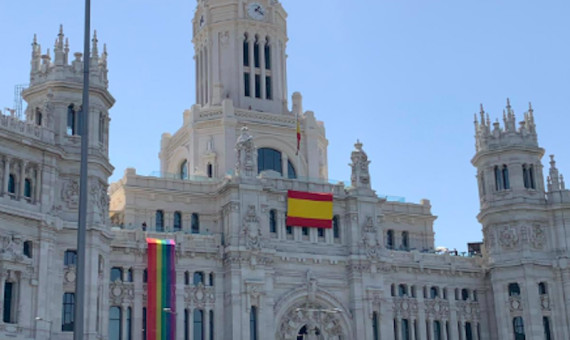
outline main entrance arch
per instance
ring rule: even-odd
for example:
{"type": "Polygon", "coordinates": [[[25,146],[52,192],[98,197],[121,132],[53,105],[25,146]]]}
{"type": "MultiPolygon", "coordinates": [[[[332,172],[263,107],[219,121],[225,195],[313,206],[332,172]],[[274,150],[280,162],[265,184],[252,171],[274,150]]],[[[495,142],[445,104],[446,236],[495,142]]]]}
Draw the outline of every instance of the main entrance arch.
{"type": "Polygon", "coordinates": [[[348,310],[331,294],[321,289],[317,288],[314,292],[308,293],[306,289],[301,288],[286,295],[277,303],[276,317],[277,321],[276,326],[276,339],[283,340],[347,340],[351,338],[351,317],[348,310]]]}

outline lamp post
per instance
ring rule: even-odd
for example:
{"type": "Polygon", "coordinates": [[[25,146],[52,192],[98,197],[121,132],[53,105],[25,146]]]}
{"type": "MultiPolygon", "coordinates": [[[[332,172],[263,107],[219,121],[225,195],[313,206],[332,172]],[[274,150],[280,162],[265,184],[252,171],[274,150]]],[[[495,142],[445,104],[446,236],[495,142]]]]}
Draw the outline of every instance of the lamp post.
{"type": "MultiPolygon", "coordinates": [[[[36,322],[42,321],[47,322],[49,324],[48,335],[48,340],[51,340],[52,328],[53,321],[47,320],[41,317],[38,316],[34,318],[36,322]]],[[[37,332],[37,326],[36,328],[36,334],[37,332]]],[[[37,338],[37,333],[36,336],[37,338]]]]}
{"type": "Polygon", "coordinates": [[[90,0],[85,0],[85,17],[84,40],[83,85],[82,111],[80,118],[81,126],[80,130],[81,138],[81,151],[80,174],[79,181],[80,185],[77,234],[77,250],[78,254],[77,275],[75,289],[75,295],[76,303],[74,317],[74,340],[83,340],[85,332],[84,326],[85,316],[84,306],[85,302],[86,250],[86,230],[88,195],[88,167],[89,113],[89,83],[90,61],[90,0]]]}

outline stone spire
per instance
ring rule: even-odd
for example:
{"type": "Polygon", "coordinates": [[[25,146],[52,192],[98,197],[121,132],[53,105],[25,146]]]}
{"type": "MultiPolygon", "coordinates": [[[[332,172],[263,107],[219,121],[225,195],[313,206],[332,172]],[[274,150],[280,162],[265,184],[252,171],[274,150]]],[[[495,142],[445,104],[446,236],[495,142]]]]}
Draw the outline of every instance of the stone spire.
{"type": "Polygon", "coordinates": [[[32,45],[32,50],[31,69],[31,73],[35,73],[35,72],[39,71],[41,64],[41,47],[37,42],[37,36],[38,35],[34,34],[32,45]]]}
{"type": "Polygon", "coordinates": [[[549,192],[561,190],[564,190],[564,185],[565,187],[563,176],[559,174],[559,172],[556,166],[556,162],[554,159],[555,155],[550,155],[550,164],[549,175],[547,179],[548,185],[548,190],[549,192]]]}
{"type": "Polygon", "coordinates": [[[60,25],[59,32],[55,42],[54,49],[54,64],[58,66],[62,66],[67,64],[67,56],[65,43],[65,39],[63,31],[63,25],[60,25]]]}
{"type": "Polygon", "coordinates": [[[97,32],[95,29],[92,40],[91,57],[91,66],[98,66],[99,62],[98,42],[97,36],[97,32]]]}

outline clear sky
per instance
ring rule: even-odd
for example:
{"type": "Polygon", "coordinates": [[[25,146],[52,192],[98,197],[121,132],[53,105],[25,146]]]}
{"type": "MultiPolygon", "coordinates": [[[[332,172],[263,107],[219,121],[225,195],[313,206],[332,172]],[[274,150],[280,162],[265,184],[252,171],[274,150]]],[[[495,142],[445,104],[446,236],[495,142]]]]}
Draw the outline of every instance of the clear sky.
{"type": "MultiPolygon", "coordinates": [[[[540,143],[547,154],[556,153],[559,169],[570,176],[569,128],[570,124],[570,2],[566,0],[537,1],[519,0],[491,0],[469,1],[445,0],[358,0],[283,0],[283,5],[289,14],[288,73],[289,90],[303,93],[305,110],[312,110],[325,124],[329,141],[329,174],[331,179],[350,182],[350,153],[357,138],[361,139],[371,162],[372,187],[380,194],[404,196],[409,203],[430,198],[433,213],[439,217],[435,222],[436,244],[464,250],[466,242],[481,240],[481,228],[476,218],[479,206],[475,170],[470,163],[474,150],[473,116],[482,102],[493,119],[501,116],[508,96],[519,119],[527,109],[529,100],[533,103],[540,143]]],[[[136,167],[139,174],[148,174],[159,169],[158,157],[160,137],[163,132],[175,132],[181,124],[183,110],[195,103],[193,48],[191,44],[191,21],[197,0],[92,0],[92,27],[97,29],[100,43],[108,44],[110,90],[117,101],[111,112],[110,158],[116,168],[111,180],[120,179],[126,167],[136,167]]],[[[52,48],[61,22],[73,52],[82,51],[83,23],[83,1],[75,0],[0,0],[0,108],[12,106],[14,85],[28,82],[32,36],[36,32],[43,49],[52,48]]],[[[546,156],[543,160],[546,178],[548,163],[546,156]]]]}

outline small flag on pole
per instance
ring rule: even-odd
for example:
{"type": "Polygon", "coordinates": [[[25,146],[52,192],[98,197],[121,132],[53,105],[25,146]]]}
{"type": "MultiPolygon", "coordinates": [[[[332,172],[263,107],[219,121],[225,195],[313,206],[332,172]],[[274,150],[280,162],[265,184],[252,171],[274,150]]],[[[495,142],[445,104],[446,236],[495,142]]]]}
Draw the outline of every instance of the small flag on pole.
{"type": "Polygon", "coordinates": [[[147,256],[148,260],[147,299],[147,340],[161,340],[174,339],[176,326],[175,291],[175,244],[174,240],[164,240],[147,238],[148,250],[147,256]]]}
{"type": "Polygon", "coordinates": [[[320,228],[332,228],[333,208],[333,197],[332,193],[313,193],[288,190],[288,197],[287,226],[311,227],[320,228]]]}

